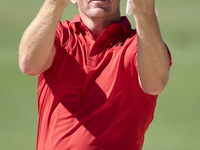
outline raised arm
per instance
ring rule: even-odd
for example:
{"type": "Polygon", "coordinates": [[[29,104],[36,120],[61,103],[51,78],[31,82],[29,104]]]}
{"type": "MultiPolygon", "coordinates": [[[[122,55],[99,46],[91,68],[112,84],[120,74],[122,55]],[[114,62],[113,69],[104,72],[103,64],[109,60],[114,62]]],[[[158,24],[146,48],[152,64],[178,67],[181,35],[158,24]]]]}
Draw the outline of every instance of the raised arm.
{"type": "Polygon", "coordinates": [[[160,93],[164,88],[166,85],[168,81],[169,67],[169,60],[166,47],[165,46],[162,39],[157,19],[155,12],[155,0],[130,0],[129,4],[135,18],[137,34],[138,43],[137,60],[138,69],[140,84],[143,90],[147,93],[152,95],[156,95],[160,93]]]}
{"type": "Polygon", "coordinates": [[[19,65],[22,72],[29,75],[37,75],[43,72],[49,68],[51,66],[56,50],[54,46],[54,42],[56,30],[57,25],[65,8],[68,4],[70,0],[45,0],[45,1],[39,12],[35,18],[25,31],[22,37],[19,50],[19,65]]]}

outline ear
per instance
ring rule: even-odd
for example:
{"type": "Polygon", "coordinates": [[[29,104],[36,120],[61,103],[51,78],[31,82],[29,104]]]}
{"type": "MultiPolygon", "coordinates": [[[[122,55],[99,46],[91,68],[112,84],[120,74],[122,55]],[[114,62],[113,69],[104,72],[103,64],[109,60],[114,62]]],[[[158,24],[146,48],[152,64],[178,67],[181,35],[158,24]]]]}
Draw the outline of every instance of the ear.
{"type": "Polygon", "coordinates": [[[72,4],[75,4],[73,5],[77,4],[77,1],[76,0],[71,0],[72,4]]]}

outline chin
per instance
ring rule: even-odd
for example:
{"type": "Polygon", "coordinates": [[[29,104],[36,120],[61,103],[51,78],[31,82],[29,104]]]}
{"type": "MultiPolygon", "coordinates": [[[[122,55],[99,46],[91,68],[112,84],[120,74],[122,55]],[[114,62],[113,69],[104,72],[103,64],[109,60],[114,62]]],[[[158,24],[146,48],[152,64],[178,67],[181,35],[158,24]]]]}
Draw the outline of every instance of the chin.
{"type": "Polygon", "coordinates": [[[99,8],[95,8],[91,10],[86,12],[88,14],[90,15],[88,16],[95,17],[101,17],[110,16],[108,15],[112,12],[110,11],[112,10],[99,8]]]}

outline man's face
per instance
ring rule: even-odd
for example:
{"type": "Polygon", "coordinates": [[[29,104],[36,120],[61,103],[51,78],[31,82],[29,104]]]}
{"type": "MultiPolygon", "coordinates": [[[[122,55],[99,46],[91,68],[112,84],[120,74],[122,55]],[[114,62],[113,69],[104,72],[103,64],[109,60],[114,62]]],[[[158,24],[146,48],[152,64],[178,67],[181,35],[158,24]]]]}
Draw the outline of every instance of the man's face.
{"type": "Polygon", "coordinates": [[[79,11],[79,13],[88,16],[86,17],[95,18],[108,18],[119,17],[120,15],[120,0],[71,0],[73,4],[74,3],[77,3],[79,11]]]}

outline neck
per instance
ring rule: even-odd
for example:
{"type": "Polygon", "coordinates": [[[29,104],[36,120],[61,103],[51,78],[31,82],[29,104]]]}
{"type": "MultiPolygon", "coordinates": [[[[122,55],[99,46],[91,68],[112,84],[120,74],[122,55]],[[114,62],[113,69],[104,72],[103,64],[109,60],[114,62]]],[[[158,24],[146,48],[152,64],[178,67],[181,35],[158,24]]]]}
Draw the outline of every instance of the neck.
{"type": "Polygon", "coordinates": [[[114,19],[100,18],[90,18],[86,16],[80,14],[81,16],[81,18],[85,25],[87,26],[94,38],[95,39],[97,39],[100,34],[110,25],[113,23],[120,22],[121,20],[121,19],[120,15],[114,19]]]}

